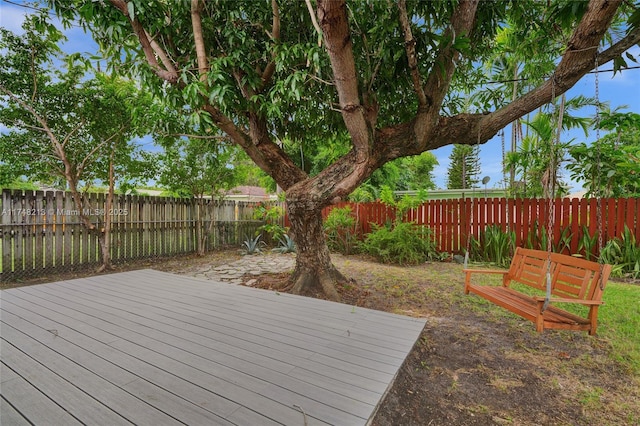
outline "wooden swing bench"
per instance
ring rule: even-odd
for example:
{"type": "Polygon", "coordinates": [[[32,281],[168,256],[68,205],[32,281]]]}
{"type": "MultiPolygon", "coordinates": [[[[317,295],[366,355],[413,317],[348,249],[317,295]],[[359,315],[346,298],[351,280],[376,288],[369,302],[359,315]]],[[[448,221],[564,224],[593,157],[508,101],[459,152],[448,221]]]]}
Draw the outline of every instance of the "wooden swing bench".
{"type": "Polygon", "coordinates": [[[562,329],[586,331],[591,335],[596,334],[598,307],[603,304],[601,300],[604,286],[611,271],[611,265],[603,265],[576,257],[536,250],[525,249],[518,247],[515,252],[509,270],[465,269],[465,294],[474,293],[536,324],[536,331],[541,332],[545,329],[562,329]],[[546,277],[548,261],[551,266],[551,295],[548,306],[544,309],[545,296],[531,296],[517,291],[509,286],[513,281],[533,288],[542,292],[546,291],[547,281],[546,277]],[[471,279],[472,274],[503,274],[502,286],[472,284],[471,279]],[[589,310],[586,318],[566,311],[555,306],[556,303],[579,304],[588,306],[589,310]]]}

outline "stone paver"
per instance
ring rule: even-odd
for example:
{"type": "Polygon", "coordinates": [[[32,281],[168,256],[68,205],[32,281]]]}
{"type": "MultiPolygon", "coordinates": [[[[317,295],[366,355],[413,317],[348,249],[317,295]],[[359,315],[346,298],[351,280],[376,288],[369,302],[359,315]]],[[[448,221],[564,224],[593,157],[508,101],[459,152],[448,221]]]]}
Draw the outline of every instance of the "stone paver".
{"type": "MultiPolygon", "coordinates": [[[[255,276],[267,273],[279,273],[291,271],[295,268],[295,255],[289,254],[270,254],[247,255],[238,260],[227,264],[214,267],[204,267],[190,273],[188,275],[198,278],[224,282],[232,284],[241,284],[243,281],[242,277],[246,274],[255,275],[255,276]]],[[[248,284],[253,280],[249,280],[248,283],[248,284]]]]}

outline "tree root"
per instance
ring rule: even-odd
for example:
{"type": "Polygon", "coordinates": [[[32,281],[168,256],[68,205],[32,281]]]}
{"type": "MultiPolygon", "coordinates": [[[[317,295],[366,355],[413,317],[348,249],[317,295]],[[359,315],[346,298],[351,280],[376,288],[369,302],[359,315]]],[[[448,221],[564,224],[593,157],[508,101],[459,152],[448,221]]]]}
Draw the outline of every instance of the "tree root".
{"type": "Polygon", "coordinates": [[[102,273],[107,271],[114,270],[114,268],[112,264],[102,264],[96,271],[96,273],[102,273]]]}
{"type": "Polygon", "coordinates": [[[289,291],[293,294],[304,295],[314,295],[317,293],[323,293],[329,300],[336,301],[340,301],[340,296],[336,289],[336,283],[347,280],[336,268],[332,268],[328,271],[302,271],[296,270],[292,276],[290,281],[285,290],[289,291]]]}

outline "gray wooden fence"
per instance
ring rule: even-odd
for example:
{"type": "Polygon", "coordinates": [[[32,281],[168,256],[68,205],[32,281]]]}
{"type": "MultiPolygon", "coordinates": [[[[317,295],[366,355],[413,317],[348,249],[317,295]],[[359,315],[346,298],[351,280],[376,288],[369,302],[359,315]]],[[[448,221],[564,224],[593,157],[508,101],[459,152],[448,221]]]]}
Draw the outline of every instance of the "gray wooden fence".
{"type": "MultiPolygon", "coordinates": [[[[97,267],[101,262],[97,232],[89,232],[81,222],[80,213],[88,214],[93,224],[102,230],[104,225],[105,194],[88,193],[83,195],[83,212],[78,212],[71,193],[59,191],[25,191],[4,189],[2,193],[0,209],[0,281],[6,282],[20,280],[45,275],[97,267]]],[[[202,204],[193,199],[124,195],[117,195],[109,213],[112,219],[111,238],[111,254],[113,263],[120,263],[130,260],[180,255],[197,251],[196,227],[199,221],[204,233],[209,229],[210,222],[214,222],[207,240],[207,250],[228,246],[240,246],[245,238],[253,235],[262,222],[253,219],[253,211],[258,203],[252,202],[205,200],[202,204]]]]}

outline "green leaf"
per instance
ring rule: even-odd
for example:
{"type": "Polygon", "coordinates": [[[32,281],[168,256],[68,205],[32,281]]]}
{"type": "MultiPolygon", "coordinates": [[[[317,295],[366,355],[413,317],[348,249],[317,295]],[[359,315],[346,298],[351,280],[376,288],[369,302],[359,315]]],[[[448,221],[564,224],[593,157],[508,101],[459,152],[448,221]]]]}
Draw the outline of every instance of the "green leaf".
{"type": "Polygon", "coordinates": [[[637,63],[637,60],[636,59],[631,53],[627,52],[625,54],[627,58],[631,61],[635,63],[637,63]]]}

